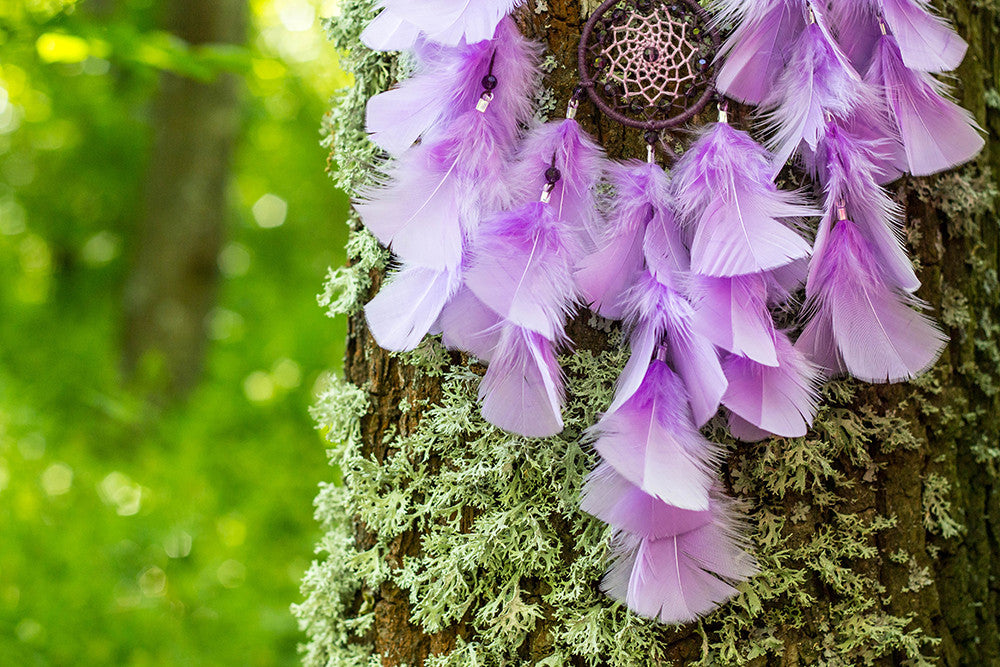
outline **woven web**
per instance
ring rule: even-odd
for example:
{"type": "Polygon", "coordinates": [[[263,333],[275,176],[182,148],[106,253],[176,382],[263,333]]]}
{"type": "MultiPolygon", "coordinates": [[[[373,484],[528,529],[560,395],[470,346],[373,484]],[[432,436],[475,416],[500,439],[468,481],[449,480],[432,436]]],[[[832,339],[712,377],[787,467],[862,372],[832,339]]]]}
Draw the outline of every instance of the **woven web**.
{"type": "Polygon", "coordinates": [[[664,120],[681,114],[708,86],[713,45],[711,38],[702,21],[685,3],[669,3],[652,0],[624,0],[598,18],[591,43],[587,45],[590,74],[598,85],[596,89],[601,98],[618,112],[638,120],[664,120]]]}

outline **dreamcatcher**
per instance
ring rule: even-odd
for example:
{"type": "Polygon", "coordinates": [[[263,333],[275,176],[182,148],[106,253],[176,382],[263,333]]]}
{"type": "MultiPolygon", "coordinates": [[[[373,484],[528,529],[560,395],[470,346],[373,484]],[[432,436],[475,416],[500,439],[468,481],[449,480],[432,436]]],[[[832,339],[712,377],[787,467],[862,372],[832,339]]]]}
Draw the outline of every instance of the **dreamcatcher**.
{"type": "Polygon", "coordinates": [[[555,352],[567,342],[566,319],[581,304],[624,325],[631,351],[612,404],[587,434],[602,460],[585,483],[581,507],[615,528],[614,558],[601,588],[640,614],[671,624],[691,621],[726,601],[755,570],[730,501],[717,477],[723,453],[699,431],[723,408],[732,434],[741,440],[804,436],[815,417],[820,379],[845,372],[874,383],[910,379],[934,364],[944,344],[944,334],[918,310],[918,282],[900,241],[901,213],[882,185],[904,172],[931,174],[972,158],[984,144],[976,126],[931,74],[955,68],[965,53],[964,43],[919,0],[721,0],[712,19],[695,0],[607,0],[591,15],[578,50],[580,79],[562,120],[530,126],[539,48],[522,37],[507,14],[519,3],[511,0],[381,0],[382,10],[362,37],[372,49],[410,49],[416,62],[414,76],[368,102],[368,126],[372,139],[392,156],[382,183],[361,194],[356,206],[365,225],[395,253],[400,265],[365,311],[378,344],[390,350],[412,349],[430,332],[489,364],[479,390],[484,418],[501,428],[534,438],[560,433],[565,389],[555,352]],[[577,108],[587,98],[612,120],[644,131],[647,159],[612,162],[575,121],[577,108]],[[824,210],[814,209],[803,194],[778,189],[773,179],[796,156],[825,189],[824,210]],[[768,137],[766,148],[729,122],[727,98],[760,106],[768,137]],[[795,343],[771,316],[806,285],[805,329],[795,343]],[[703,113],[717,114],[678,159],[667,134],[703,113]],[[595,192],[602,179],[614,186],[610,206],[599,207],[595,192]],[[805,235],[805,220],[821,218],[814,244],[805,235]],[[657,162],[661,154],[674,162],[669,175],[657,162]],[[723,45],[718,34],[723,27],[732,33],[723,45]]]}

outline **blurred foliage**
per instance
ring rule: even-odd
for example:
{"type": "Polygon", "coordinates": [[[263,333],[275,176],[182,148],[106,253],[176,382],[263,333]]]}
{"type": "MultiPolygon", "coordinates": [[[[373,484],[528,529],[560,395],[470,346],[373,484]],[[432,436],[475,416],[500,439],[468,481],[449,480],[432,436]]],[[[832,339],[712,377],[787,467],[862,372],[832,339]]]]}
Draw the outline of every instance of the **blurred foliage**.
{"type": "Polygon", "coordinates": [[[318,535],[309,509],[318,481],[328,476],[322,440],[314,431],[307,410],[324,367],[341,357],[343,334],[325,318],[314,299],[325,269],[342,263],[347,202],[323,174],[326,157],[317,131],[329,97],[346,82],[319,28],[318,17],[335,12],[335,3],[318,0],[251,0],[252,25],[249,45],[191,47],[158,29],[159,13],[170,0],[0,0],[0,665],[268,665],[295,664],[299,634],[289,611],[318,535]],[[203,383],[183,405],[163,410],[122,389],[117,368],[122,285],[138,213],[152,134],[151,100],[162,70],[206,80],[228,70],[245,79],[245,125],[230,187],[229,241],[218,260],[224,284],[209,326],[213,342],[203,383]]]}

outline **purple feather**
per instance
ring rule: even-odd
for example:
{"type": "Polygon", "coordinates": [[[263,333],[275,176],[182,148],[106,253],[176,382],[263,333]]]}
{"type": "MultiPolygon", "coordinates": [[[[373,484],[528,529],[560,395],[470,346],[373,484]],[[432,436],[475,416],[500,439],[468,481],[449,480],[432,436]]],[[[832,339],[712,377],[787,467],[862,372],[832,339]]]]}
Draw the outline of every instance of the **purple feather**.
{"type": "Polygon", "coordinates": [[[940,172],[971,160],[980,152],[985,144],[980,128],[969,112],[947,98],[947,88],[930,74],[913,71],[904,64],[896,40],[890,35],[884,35],[878,44],[876,56],[868,73],[867,79],[882,88],[891,120],[904,146],[910,172],[914,175],[927,175],[940,172]]]}
{"type": "Polygon", "coordinates": [[[887,286],[874,254],[855,224],[848,220],[839,220],[833,228],[816,263],[810,283],[809,309],[813,316],[795,345],[814,362],[835,373],[844,369],[857,378],[876,383],[895,382],[914,378],[932,366],[940,355],[946,339],[933,322],[910,306],[920,304],[914,297],[887,286]]]}
{"type": "Polygon", "coordinates": [[[415,349],[434,324],[446,303],[459,286],[461,280],[458,273],[446,270],[436,270],[418,266],[404,266],[400,271],[396,272],[373,300],[366,305],[365,313],[371,333],[381,348],[393,351],[403,351],[415,349]]]}
{"type": "Polygon", "coordinates": [[[447,348],[466,352],[487,363],[492,360],[494,351],[499,342],[502,320],[496,313],[484,305],[467,287],[463,287],[445,304],[438,323],[443,333],[442,342],[447,348]]]}
{"type": "Polygon", "coordinates": [[[776,334],[771,314],[768,309],[768,281],[762,274],[754,274],[729,278],[713,278],[697,276],[693,278],[690,292],[695,314],[695,328],[698,332],[717,346],[732,353],[746,357],[766,366],[778,366],[778,360],[775,345],[776,334]]]}
{"type": "Polygon", "coordinates": [[[626,533],[619,533],[615,550],[615,559],[602,584],[602,589],[611,597],[624,602],[638,614],[670,624],[688,623],[708,613],[738,593],[733,584],[751,578],[757,571],[754,561],[748,554],[727,509],[715,504],[712,509],[713,521],[697,529],[681,535],[660,539],[638,538],[626,533]]]}
{"type": "Polygon", "coordinates": [[[807,26],[794,45],[788,65],[763,104],[771,136],[767,146],[775,153],[773,174],[778,172],[803,143],[814,151],[822,139],[830,116],[842,119],[849,117],[854,109],[873,97],[873,92],[869,90],[823,24],[823,19],[814,6],[810,5],[815,21],[807,26]]]}
{"type": "MultiPolygon", "coordinates": [[[[717,61],[725,59],[717,74],[717,88],[727,96],[751,104],[759,104],[765,99],[784,67],[788,57],[789,47],[805,26],[803,3],[799,0],[772,0],[765,2],[759,2],[744,14],[742,22],[726,42],[717,57],[717,61]]],[[[734,6],[752,4],[740,2],[723,9],[722,14],[716,19],[717,23],[723,23],[741,11],[734,6]]]]}
{"type": "Polygon", "coordinates": [[[658,165],[637,161],[615,164],[611,171],[611,180],[616,189],[612,208],[613,213],[599,243],[597,251],[586,256],[579,264],[575,272],[575,278],[582,298],[596,312],[609,319],[622,319],[624,315],[624,295],[635,281],[643,267],[644,247],[650,249],[647,227],[650,223],[663,228],[666,218],[671,218],[669,181],[664,171],[658,165]]]}
{"type": "Polygon", "coordinates": [[[561,175],[550,196],[558,218],[566,222],[578,237],[578,247],[581,253],[577,260],[594,249],[594,239],[599,237],[599,214],[594,191],[607,166],[607,161],[602,147],[593,141],[574,119],[567,118],[561,121],[545,123],[533,129],[524,140],[516,164],[512,167],[510,181],[523,201],[536,200],[545,184],[545,174],[555,156],[555,165],[561,175]]]}
{"type": "Polygon", "coordinates": [[[727,385],[714,345],[694,330],[695,313],[690,304],[674,287],[660,283],[652,274],[645,272],[626,296],[626,315],[630,336],[631,357],[619,379],[615,399],[608,412],[614,412],[633,396],[641,385],[653,356],[663,343],[667,343],[669,360],[686,387],[696,426],[701,427],[716,414],[727,385]]]}
{"type": "Polygon", "coordinates": [[[573,266],[580,254],[571,227],[557,217],[555,201],[549,203],[531,202],[513,211],[501,214],[483,223],[465,281],[472,293],[506,320],[536,332],[553,341],[561,340],[566,318],[574,304],[573,266]]]}
{"type": "Polygon", "coordinates": [[[565,399],[561,370],[555,356],[552,343],[537,333],[518,327],[507,325],[502,328],[493,358],[480,385],[479,394],[484,419],[501,429],[529,437],[548,437],[556,435],[564,429],[560,410],[565,399]]]}
{"type": "Polygon", "coordinates": [[[519,4],[519,0],[422,0],[418,3],[411,0],[379,0],[382,11],[361,35],[361,41],[367,46],[375,50],[402,50],[411,48],[419,35],[423,35],[427,40],[455,47],[462,42],[473,43],[493,38],[496,25],[519,4]]]}
{"type": "Polygon", "coordinates": [[[956,69],[965,57],[968,45],[953,29],[947,21],[933,13],[928,3],[923,0],[880,0],[885,21],[898,43],[904,64],[910,69],[927,72],[946,72],[956,69]]]}
{"type": "Polygon", "coordinates": [[[663,361],[653,360],[641,385],[631,398],[615,411],[607,413],[592,430],[596,451],[624,477],[644,491],[675,507],[692,510],[708,510],[709,490],[713,483],[713,472],[720,456],[718,448],[703,437],[694,423],[683,384],[663,361]]]}
{"type": "Polygon", "coordinates": [[[371,98],[368,103],[366,126],[372,141],[394,156],[402,155],[421,135],[443,126],[476,106],[483,91],[481,81],[491,70],[498,82],[491,105],[491,112],[499,140],[509,145],[514,143],[521,125],[531,117],[531,93],[535,84],[538,46],[522,37],[512,19],[501,20],[493,40],[450,48],[444,47],[424,49],[428,53],[419,60],[416,74],[395,88],[371,98]]]}
{"type": "Polygon", "coordinates": [[[503,185],[508,153],[488,108],[485,113],[475,110],[465,113],[452,123],[447,133],[436,141],[422,143],[389,166],[387,185],[362,191],[355,206],[366,227],[383,243],[408,264],[436,269],[456,269],[462,262],[465,237],[473,236],[480,218],[509,204],[510,194],[503,185]]]}
{"type": "Polygon", "coordinates": [[[873,56],[876,43],[882,34],[878,24],[877,11],[874,6],[875,0],[839,0],[831,4],[829,18],[838,44],[858,72],[866,71],[873,56]]]}
{"type": "Polygon", "coordinates": [[[904,221],[901,209],[878,183],[876,161],[882,158],[881,149],[884,143],[860,139],[833,123],[828,130],[824,145],[818,153],[825,157],[812,166],[814,173],[818,173],[826,186],[827,213],[818,233],[814,246],[814,254],[821,255],[840,202],[849,203],[855,225],[874,254],[876,264],[882,267],[884,280],[891,286],[907,292],[916,292],[920,284],[903,244],[904,221]]]}
{"type": "Polygon", "coordinates": [[[614,528],[642,537],[662,538],[680,535],[702,527],[712,520],[711,510],[687,510],[670,505],[643,491],[620,474],[608,462],[602,462],[586,479],[582,492],[581,509],[600,519],[614,528]]]}
{"type": "Polygon", "coordinates": [[[818,378],[817,369],[796,349],[782,332],[776,339],[779,362],[777,366],[766,366],[736,355],[731,355],[722,364],[730,385],[721,402],[731,411],[757,428],[782,437],[800,437],[805,436],[814,419],[818,404],[818,395],[816,389],[818,378]]]}
{"type": "Polygon", "coordinates": [[[779,221],[814,215],[815,211],[805,206],[798,194],[780,191],[773,185],[767,152],[748,135],[722,122],[713,125],[684,155],[675,167],[674,176],[679,212],[686,224],[694,227],[694,237],[691,246],[691,270],[700,275],[724,277],[763,272],[789,264],[810,254],[810,246],[800,235],[779,221]]]}

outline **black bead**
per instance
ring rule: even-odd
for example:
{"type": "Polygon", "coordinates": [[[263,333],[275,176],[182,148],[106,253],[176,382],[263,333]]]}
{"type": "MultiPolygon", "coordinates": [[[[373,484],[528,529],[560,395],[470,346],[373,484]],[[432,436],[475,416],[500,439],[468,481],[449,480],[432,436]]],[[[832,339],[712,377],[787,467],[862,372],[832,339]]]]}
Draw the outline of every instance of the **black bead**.
{"type": "Polygon", "coordinates": [[[491,74],[486,76],[482,80],[482,87],[487,91],[492,91],[497,88],[498,84],[498,80],[496,76],[491,74]]]}
{"type": "Polygon", "coordinates": [[[561,178],[561,172],[557,167],[553,166],[547,169],[545,173],[545,177],[546,181],[549,185],[555,185],[561,178]]]}
{"type": "Polygon", "coordinates": [[[649,130],[644,133],[644,139],[647,144],[653,145],[657,143],[659,139],[659,132],[653,130],[649,130]]]}

